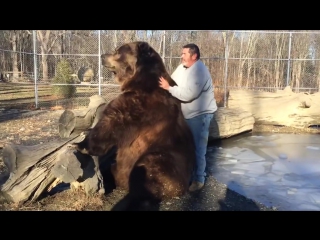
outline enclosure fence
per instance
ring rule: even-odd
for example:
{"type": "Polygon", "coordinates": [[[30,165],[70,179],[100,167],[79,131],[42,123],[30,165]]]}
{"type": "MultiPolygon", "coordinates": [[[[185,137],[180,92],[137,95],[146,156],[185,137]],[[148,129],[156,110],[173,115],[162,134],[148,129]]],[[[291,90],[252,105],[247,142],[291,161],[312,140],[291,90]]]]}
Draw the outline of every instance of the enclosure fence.
{"type": "Polygon", "coordinates": [[[8,103],[17,98],[21,100],[13,103],[18,104],[33,102],[37,108],[59,105],[75,108],[87,106],[90,96],[99,94],[109,101],[119,94],[119,84],[112,81],[112,75],[101,64],[101,54],[111,52],[124,43],[134,41],[147,41],[161,56],[170,75],[180,63],[180,59],[182,47],[188,43],[195,43],[199,46],[202,60],[210,71],[215,88],[223,93],[225,98],[228,90],[235,89],[252,89],[272,92],[289,86],[296,92],[317,92],[320,88],[320,31],[251,31],[229,30],[28,30],[13,30],[7,31],[1,30],[0,35],[0,49],[1,91],[5,90],[6,86],[18,86],[20,91],[18,96],[12,93],[7,95],[5,101],[8,103]],[[70,64],[69,80],[56,81],[59,65],[63,60],[70,64]],[[52,92],[53,86],[73,86],[73,94],[67,97],[56,97],[52,92]]]}

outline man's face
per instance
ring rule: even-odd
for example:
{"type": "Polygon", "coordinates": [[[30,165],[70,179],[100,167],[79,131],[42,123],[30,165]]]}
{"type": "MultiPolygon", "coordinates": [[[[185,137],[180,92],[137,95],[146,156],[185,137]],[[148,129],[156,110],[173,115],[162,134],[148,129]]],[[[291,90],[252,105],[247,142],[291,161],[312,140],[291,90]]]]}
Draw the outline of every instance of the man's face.
{"type": "Polygon", "coordinates": [[[187,67],[187,68],[192,66],[196,61],[196,59],[197,55],[195,54],[191,56],[189,52],[189,48],[183,48],[182,51],[181,57],[181,61],[183,65],[183,66],[187,67]]]}

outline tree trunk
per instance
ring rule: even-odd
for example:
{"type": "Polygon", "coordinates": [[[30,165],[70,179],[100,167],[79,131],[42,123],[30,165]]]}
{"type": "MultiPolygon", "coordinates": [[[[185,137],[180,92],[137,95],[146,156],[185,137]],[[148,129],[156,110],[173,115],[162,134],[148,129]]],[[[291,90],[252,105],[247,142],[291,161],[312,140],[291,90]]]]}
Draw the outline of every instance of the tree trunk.
{"type": "Polygon", "coordinates": [[[48,79],[48,61],[47,63],[48,56],[43,53],[43,50],[41,56],[42,56],[41,60],[42,64],[42,69],[43,75],[42,77],[43,81],[47,81],[48,79]]]}
{"type": "Polygon", "coordinates": [[[51,170],[61,157],[61,151],[64,152],[66,144],[78,139],[78,137],[71,139],[56,141],[45,144],[41,144],[33,146],[22,146],[10,144],[4,146],[3,153],[3,160],[9,171],[10,175],[6,182],[1,186],[1,191],[7,200],[13,202],[23,202],[30,199],[35,200],[45,191],[50,188],[52,183],[54,183],[56,176],[53,175],[51,170]]]}
{"type": "Polygon", "coordinates": [[[17,82],[19,78],[18,60],[17,45],[18,41],[18,37],[19,31],[13,31],[12,41],[13,55],[13,76],[12,80],[13,82],[17,82]]]}
{"type": "Polygon", "coordinates": [[[90,102],[88,108],[84,109],[74,110],[65,110],[61,116],[59,120],[59,136],[62,138],[67,138],[78,134],[82,132],[95,125],[100,117],[103,110],[107,103],[105,99],[98,95],[90,96],[90,102]]]}
{"type": "Polygon", "coordinates": [[[29,200],[34,201],[38,199],[42,193],[49,192],[54,187],[61,182],[70,183],[74,186],[81,185],[88,195],[97,192],[104,193],[104,188],[102,176],[99,167],[100,164],[113,160],[112,156],[114,150],[110,151],[107,155],[101,158],[97,159],[89,155],[85,155],[75,150],[71,145],[74,142],[79,142],[84,139],[84,135],[74,134],[82,129],[86,130],[96,124],[101,115],[104,106],[106,102],[101,96],[95,95],[90,98],[89,107],[83,111],[83,115],[74,113],[67,110],[63,113],[60,119],[59,133],[63,138],[49,143],[32,146],[23,146],[11,144],[5,145],[3,151],[3,160],[8,169],[9,173],[8,179],[1,187],[1,193],[9,202],[24,202],[29,200]]]}
{"type": "Polygon", "coordinates": [[[42,72],[42,79],[44,80],[48,80],[49,76],[48,67],[48,55],[52,49],[52,48],[57,40],[58,40],[60,36],[66,33],[65,30],[60,31],[42,30],[37,30],[37,39],[39,42],[41,50],[41,54],[42,72]]]}
{"type": "Polygon", "coordinates": [[[98,159],[98,163],[89,155],[84,155],[70,147],[73,142],[79,142],[84,139],[84,135],[78,135],[77,137],[62,140],[62,139],[45,144],[41,144],[33,146],[22,146],[10,144],[5,146],[3,150],[3,156],[4,162],[8,169],[10,176],[1,187],[1,193],[7,201],[17,203],[29,201],[36,201],[44,193],[48,193],[61,182],[67,183],[71,183],[71,186],[82,186],[88,195],[98,192],[104,194],[104,188],[102,175],[98,166],[114,159],[114,149],[102,158],[98,159]]]}

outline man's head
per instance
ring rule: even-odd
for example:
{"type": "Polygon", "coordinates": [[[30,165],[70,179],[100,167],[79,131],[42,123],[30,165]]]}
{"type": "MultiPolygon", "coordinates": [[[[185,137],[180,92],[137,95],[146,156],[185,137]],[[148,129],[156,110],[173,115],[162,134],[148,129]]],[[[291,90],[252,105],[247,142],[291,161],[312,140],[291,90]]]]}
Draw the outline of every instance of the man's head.
{"type": "Polygon", "coordinates": [[[200,59],[200,52],[199,47],[195,44],[191,43],[183,46],[182,51],[181,59],[183,66],[187,67],[187,68],[192,66],[196,61],[200,59]]]}

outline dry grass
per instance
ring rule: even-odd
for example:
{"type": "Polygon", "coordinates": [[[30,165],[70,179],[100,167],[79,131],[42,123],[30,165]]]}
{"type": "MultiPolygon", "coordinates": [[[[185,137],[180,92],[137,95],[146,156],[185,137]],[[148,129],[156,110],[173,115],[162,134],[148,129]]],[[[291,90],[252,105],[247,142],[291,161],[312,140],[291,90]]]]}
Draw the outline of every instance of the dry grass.
{"type": "Polygon", "coordinates": [[[105,203],[102,196],[96,195],[88,196],[82,191],[74,192],[70,190],[65,191],[57,194],[53,196],[48,196],[35,202],[17,203],[6,203],[0,204],[0,210],[13,211],[100,211],[105,209],[105,203]]]}
{"type": "Polygon", "coordinates": [[[54,110],[52,111],[59,110],[63,110],[66,108],[62,106],[54,106],[49,108],[51,109],[49,110],[54,110]]]}
{"type": "MultiPolygon", "coordinates": [[[[63,193],[67,196],[65,196],[68,200],[64,206],[65,206],[70,209],[64,209],[64,207],[61,208],[61,206],[60,206],[60,210],[65,210],[84,211],[89,209],[92,210],[100,210],[103,208],[104,204],[103,198],[102,196],[98,194],[94,194],[90,196],[86,195],[83,189],[83,188],[76,189],[72,188],[69,188],[71,189],[63,193]]],[[[63,200],[63,194],[60,194],[63,200]]],[[[56,208],[59,207],[59,203],[56,208]]]]}

